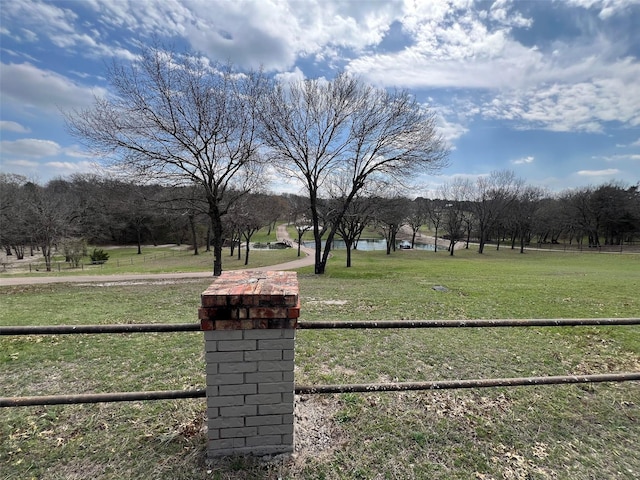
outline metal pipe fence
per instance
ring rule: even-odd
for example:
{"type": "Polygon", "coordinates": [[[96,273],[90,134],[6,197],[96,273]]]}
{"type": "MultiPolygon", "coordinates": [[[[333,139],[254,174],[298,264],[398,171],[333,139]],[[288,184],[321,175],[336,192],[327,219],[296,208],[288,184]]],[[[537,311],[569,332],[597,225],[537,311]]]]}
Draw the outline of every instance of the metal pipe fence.
{"type": "MultiPolygon", "coordinates": [[[[313,386],[295,385],[295,394],[318,394],[360,392],[376,392],[481,388],[611,382],[640,381],[640,371],[590,375],[574,375],[537,377],[478,379],[370,384],[317,385],[313,386]]],[[[378,329],[417,328],[449,328],[542,327],[640,325],[640,318],[595,318],[591,319],[499,319],[465,320],[365,321],[298,321],[297,329],[378,329]]],[[[0,397],[0,407],[8,407],[154,400],[196,398],[205,398],[206,389],[186,390],[132,392],[24,397],[0,397]]],[[[180,324],[131,324],[109,325],[61,325],[39,326],[0,326],[0,336],[17,335],[103,334],[194,332],[200,330],[200,323],[180,324]]]]}
{"type": "MultiPolygon", "coordinates": [[[[640,318],[591,318],[589,319],[492,319],[470,320],[413,320],[391,321],[298,321],[297,329],[370,329],[435,328],[471,328],[494,327],[544,327],[640,325],[640,318]]],[[[0,336],[7,335],[94,334],[187,332],[192,331],[200,331],[200,323],[186,323],[182,324],[136,324],[74,325],[24,326],[0,326],[0,336]]]]}
{"type": "Polygon", "coordinates": [[[491,319],[469,320],[419,320],[383,321],[298,321],[298,329],[376,329],[399,328],[451,328],[484,327],[552,327],[575,326],[602,326],[625,325],[640,325],[640,318],[593,318],[591,319],[491,319]]]}
{"type": "Polygon", "coordinates": [[[46,396],[10,397],[0,398],[0,407],[41,406],[76,404],[103,403],[134,401],[163,400],[175,399],[198,398],[204,398],[206,395],[206,389],[196,389],[192,390],[149,391],[137,392],[119,392],[95,394],[58,395],[46,396]]]}
{"type": "Polygon", "coordinates": [[[135,333],[164,333],[177,332],[200,331],[200,323],[189,323],[187,324],[115,324],[93,325],[59,325],[37,326],[0,326],[0,336],[7,335],[51,335],[74,334],[112,334],[135,333]]]}
{"type": "Polygon", "coordinates": [[[312,386],[296,386],[296,394],[315,394],[369,392],[380,392],[401,391],[458,389],[529,386],[571,384],[634,381],[640,380],[640,372],[626,373],[558,376],[536,377],[506,378],[484,379],[452,380],[417,382],[406,382],[363,384],[320,385],[312,386]]]}

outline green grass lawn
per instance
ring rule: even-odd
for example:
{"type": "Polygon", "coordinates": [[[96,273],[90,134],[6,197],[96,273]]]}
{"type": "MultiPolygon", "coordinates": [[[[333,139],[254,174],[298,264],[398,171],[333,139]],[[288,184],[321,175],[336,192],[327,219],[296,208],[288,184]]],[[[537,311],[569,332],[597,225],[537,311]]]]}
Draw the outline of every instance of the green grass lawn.
{"type": "MultiPolygon", "coordinates": [[[[640,474],[640,385],[636,382],[613,384],[524,387],[450,391],[328,395],[306,395],[298,399],[297,442],[302,448],[293,458],[259,459],[227,459],[208,464],[205,460],[204,400],[186,400],[0,409],[0,479],[145,478],[306,478],[543,479],[638,478],[640,474]]],[[[446,252],[400,251],[388,256],[383,252],[354,252],[353,268],[344,268],[344,252],[335,252],[324,276],[314,276],[312,266],[299,271],[302,320],[375,320],[422,319],[640,317],[640,255],[531,252],[521,255],[506,249],[481,254],[464,250],[449,258],[446,252]]],[[[409,330],[299,330],[296,343],[296,384],[384,382],[640,371],[640,327],[570,327],[409,330]]],[[[0,337],[0,396],[200,388],[204,386],[203,340],[200,333],[0,337]]],[[[211,279],[194,279],[175,282],[76,284],[0,287],[0,325],[196,322],[200,295],[211,279]]]]}
{"type": "MultiPolygon", "coordinates": [[[[108,275],[130,273],[200,272],[213,270],[213,252],[200,248],[198,256],[194,255],[193,251],[184,247],[166,246],[146,246],[141,254],[137,254],[137,247],[120,247],[103,249],[110,255],[108,261],[103,264],[91,265],[87,257],[83,258],[84,263],[81,267],[73,268],[69,264],[64,262],[64,256],[54,256],[52,263],[52,272],[46,272],[42,261],[29,262],[28,258],[17,266],[12,266],[4,273],[0,273],[0,278],[16,275],[23,276],[27,275],[36,276],[95,275],[108,275]]],[[[223,249],[223,269],[230,270],[241,268],[259,268],[270,265],[286,262],[297,259],[297,250],[292,248],[284,249],[260,249],[250,248],[249,263],[245,267],[245,248],[243,243],[241,251],[241,259],[237,258],[237,248],[231,257],[229,248],[223,249]]],[[[260,235],[256,238],[264,238],[264,244],[268,241],[275,241],[275,236],[260,235]]]]}

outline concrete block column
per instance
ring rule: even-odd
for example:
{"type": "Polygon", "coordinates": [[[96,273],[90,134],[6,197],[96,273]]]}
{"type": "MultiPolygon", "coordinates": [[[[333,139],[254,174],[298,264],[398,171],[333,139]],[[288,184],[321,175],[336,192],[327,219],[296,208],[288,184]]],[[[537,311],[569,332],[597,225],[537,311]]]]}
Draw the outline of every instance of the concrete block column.
{"type": "Polygon", "coordinates": [[[292,452],[294,445],[294,356],[295,332],[300,309],[296,272],[256,271],[232,271],[222,273],[202,295],[199,316],[205,337],[207,388],[208,436],[208,457],[216,457],[230,455],[266,455],[292,452]]]}

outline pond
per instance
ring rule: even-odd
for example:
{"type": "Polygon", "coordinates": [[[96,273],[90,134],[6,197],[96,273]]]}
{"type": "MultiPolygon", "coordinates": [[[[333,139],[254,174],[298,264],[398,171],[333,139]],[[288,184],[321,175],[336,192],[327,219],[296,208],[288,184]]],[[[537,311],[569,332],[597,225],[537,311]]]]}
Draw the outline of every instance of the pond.
{"type": "MultiPolygon", "coordinates": [[[[361,251],[386,250],[387,247],[386,240],[382,239],[360,239],[357,245],[357,249],[361,251]]],[[[434,251],[434,244],[419,244],[415,243],[414,249],[419,250],[423,250],[434,251]]],[[[346,249],[345,243],[342,239],[333,240],[333,245],[332,249],[341,250],[346,249]]],[[[315,244],[311,241],[303,242],[304,247],[314,248],[315,244]]],[[[400,244],[405,242],[396,241],[396,248],[400,250],[400,244]]],[[[324,249],[324,241],[322,245],[324,249]]]]}

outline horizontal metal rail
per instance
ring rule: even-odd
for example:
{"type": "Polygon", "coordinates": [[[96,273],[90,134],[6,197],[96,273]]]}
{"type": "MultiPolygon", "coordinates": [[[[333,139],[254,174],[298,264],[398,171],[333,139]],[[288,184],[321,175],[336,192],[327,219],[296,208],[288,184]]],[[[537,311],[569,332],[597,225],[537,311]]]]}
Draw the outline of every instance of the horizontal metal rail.
{"type": "MultiPolygon", "coordinates": [[[[323,394],[369,392],[380,392],[457,389],[503,387],[593,383],[635,381],[640,381],[640,372],[625,373],[536,377],[485,379],[452,380],[417,382],[400,382],[373,384],[353,384],[302,386],[296,385],[294,389],[296,394],[323,394]]],[[[0,398],[0,407],[50,406],[52,405],[101,403],[196,398],[206,398],[206,389],[190,390],[133,392],[47,396],[15,397],[0,398]]]]}
{"type": "Polygon", "coordinates": [[[200,323],[189,323],[187,324],[120,324],[88,325],[59,325],[37,326],[0,326],[0,336],[5,335],[39,335],[62,334],[105,334],[128,333],[150,333],[157,332],[161,333],[176,332],[201,331],[200,323]]]}
{"type": "Polygon", "coordinates": [[[102,403],[133,401],[160,400],[195,398],[206,398],[206,389],[196,389],[193,390],[157,391],[135,392],[118,392],[112,393],[90,394],[63,395],[49,396],[13,397],[0,398],[0,407],[16,407],[33,406],[75,404],[102,403]]]}
{"type": "Polygon", "coordinates": [[[487,379],[453,380],[397,383],[363,384],[351,384],[304,386],[295,386],[295,394],[318,394],[364,392],[378,392],[424,390],[434,390],[522,386],[592,383],[634,381],[640,380],[640,372],[628,373],[557,376],[487,379]]]}
{"type": "MultiPolygon", "coordinates": [[[[407,328],[452,328],[475,327],[545,327],[578,326],[638,325],[640,325],[640,318],[592,318],[590,319],[495,319],[473,320],[417,320],[395,321],[298,321],[297,329],[384,329],[407,328]]],[[[60,334],[107,334],[130,333],[158,333],[200,331],[201,327],[199,323],[187,323],[185,324],[130,324],[76,325],[22,326],[0,326],[0,336],[7,335],[37,335],[60,334]]]]}
{"type": "Polygon", "coordinates": [[[596,326],[619,325],[640,325],[640,318],[589,318],[585,319],[494,319],[472,320],[417,320],[395,321],[298,321],[297,329],[380,329],[403,328],[452,328],[475,327],[549,327],[572,326],[596,326]]]}

